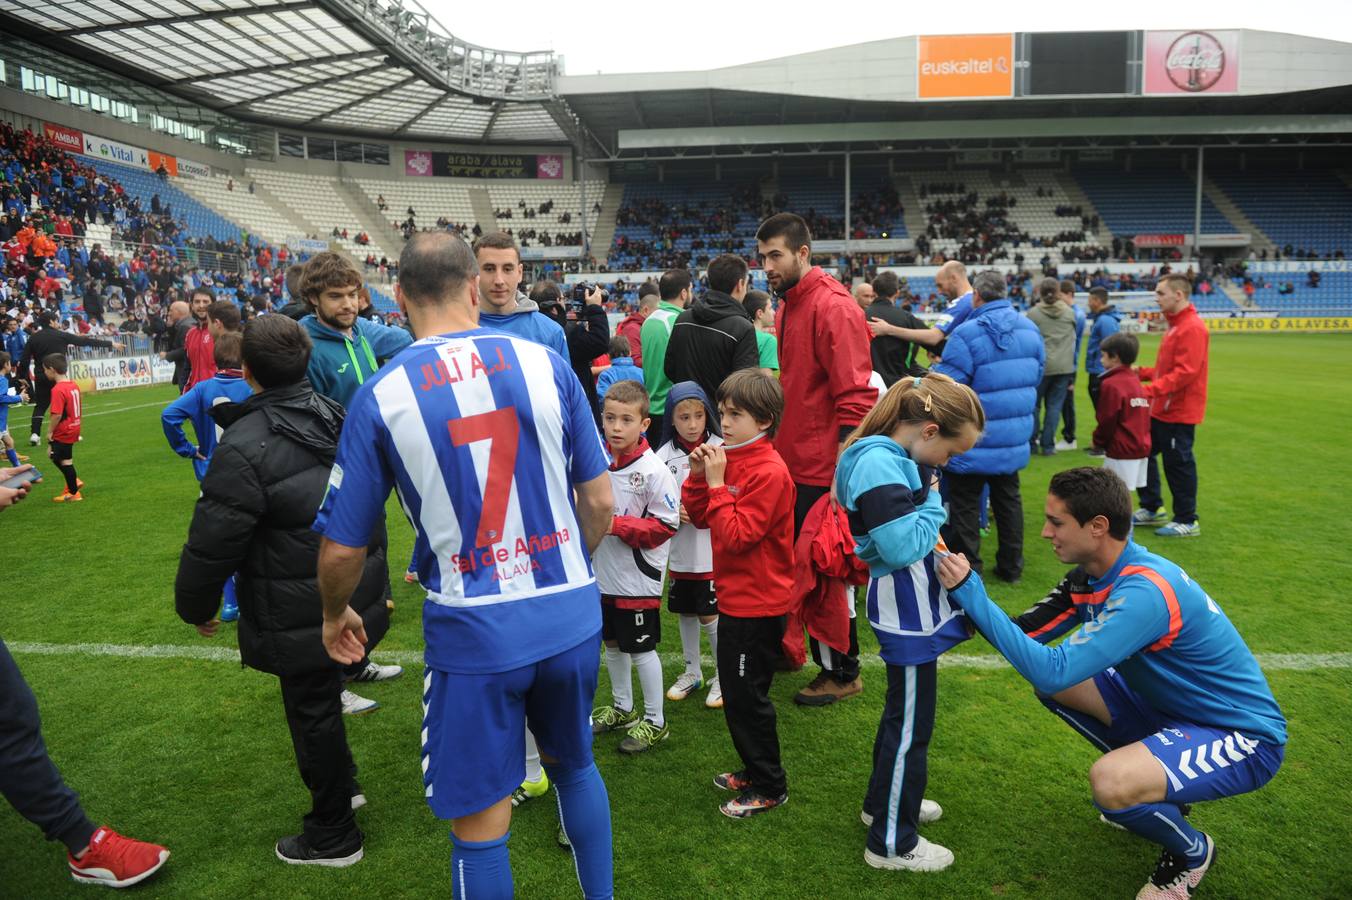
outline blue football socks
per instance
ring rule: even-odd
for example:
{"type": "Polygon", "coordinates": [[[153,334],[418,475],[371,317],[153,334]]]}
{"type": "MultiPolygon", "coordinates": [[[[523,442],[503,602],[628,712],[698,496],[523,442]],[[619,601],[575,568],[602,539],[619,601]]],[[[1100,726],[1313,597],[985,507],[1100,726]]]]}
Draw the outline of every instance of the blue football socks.
{"type": "Polygon", "coordinates": [[[452,833],[451,837],[453,848],[451,863],[452,877],[452,897],[456,900],[512,900],[514,889],[508,847],[509,832],[496,840],[476,842],[462,840],[452,833]]]}
{"type": "Polygon", "coordinates": [[[555,787],[561,823],[572,848],[579,882],[586,900],[609,900],[614,896],[613,877],[613,854],[610,812],[606,787],[595,765],[591,763],[583,769],[566,769],[559,766],[546,764],[545,769],[555,787]]]}
{"type": "Polygon", "coordinates": [[[1190,867],[1198,866],[1205,860],[1207,842],[1205,836],[1185,819],[1179,806],[1171,802],[1141,804],[1115,810],[1096,805],[1107,819],[1146,839],[1162,846],[1176,856],[1187,860],[1190,867]]]}
{"type": "Polygon", "coordinates": [[[16,467],[21,464],[16,450],[14,449],[7,449],[6,454],[11,466],[16,467]]]}

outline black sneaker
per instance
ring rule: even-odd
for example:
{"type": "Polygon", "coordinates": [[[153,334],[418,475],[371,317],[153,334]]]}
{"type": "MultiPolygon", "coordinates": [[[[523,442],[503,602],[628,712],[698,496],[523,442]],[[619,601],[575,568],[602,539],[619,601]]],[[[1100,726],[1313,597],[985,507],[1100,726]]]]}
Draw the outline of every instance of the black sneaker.
{"type": "Polygon", "coordinates": [[[286,837],[278,841],[276,845],[277,858],[289,864],[298,865],[315,865],[329,867],[346,867],[354,864],[362,859],[364,854],[362,837],[358,831],[355,837],[346,843],[330,850],[317,850],[311,847],[303,834],[286,837]]]}

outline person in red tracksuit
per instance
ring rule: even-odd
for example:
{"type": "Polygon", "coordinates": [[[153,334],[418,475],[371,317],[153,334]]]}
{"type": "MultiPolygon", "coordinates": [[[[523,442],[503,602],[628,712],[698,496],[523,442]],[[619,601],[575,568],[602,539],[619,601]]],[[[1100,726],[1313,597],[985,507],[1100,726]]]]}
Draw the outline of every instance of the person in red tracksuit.
{"type": "Polygon", "coordinates": [[[190,369],[184,392],[197,384],[212,379],[216,372],[214,353],[214,342],[208,326],[207,308],[214,302],[215,298],[211,290],[205,287],[199,287],[192,292],[190,299],[191,310],[195,320],[195,326],[187,332],[184,342],[184,350],[190,369]]]}
{"type": "Polygon", "coordinates": [[[1149,401],[1138,377],[1132,368],[1139,353],[1139,342],[1133,334],[1118,331],[1104,339],[1099,348],[1104,373],[1099,380],[1099,402],[1096,407],[1097,427],[1092,436],[1092,447],[1104,451],[1104,467],[1118,475],[1130,492],[1146,486],[1148,458],[1151,452],[1149,401]]]}
{"type": "MultiPolygon", "coordinates": [[[[869,384],[872,368],[870,333],[861,308],[841,283],[810,263],[811,234],[803,219],[791,213],[778,213],[762,222],[757,232],[758,251],[770,286],[782,299],[776,320],[782,383],[785,398],[781,450],[798,492],[794,516],[795,536],[814,503],[830,489],[842,443],[875,405],[879,392],[869,384]]],[[[856,619],[849,618],[850,652],[844,656],[814,639],[810,641],[813,657],[822,671],[794,700],[806,706],[824,706],[861,692],[856,619]]]]}
{"type": "Polygon", "coordinates": [[[1151,402],[1151,449],[1147,471],[1147,486],[1138,493],[1141,508],[1132,516],[1135,525],[1163,524],[1154,534],[1164,537],[1189,537],[1201,534],[1197,513],[1198,475],[1193,449],[1195,430],[1204,418],[1207,393],[1209,331],[1190,300],[1191,284],[1184,275],[1172,274],[1161,277],[1154,293],[1168,324],[1154,367],[1136,368],[1151,402]],[[1173,518],[1167,522],[1156,457],[1162,455],[1164,472],[1173,500],[1173,518]]]}
{"type": "Polygon", "coordinates": [[[738,795],[720,806],[722,814],[741,819],[773,809],[787,801],[787,780],[781,762],[776,712],[768,694],[781,652],[793,578],[793,515],[796,493],[789,469],[771,441],[784,411],[784,395],[778,381],[757,369],[741,369],[728,376],[716,392],[725,445],[702,444],[690,452],[690,474],[682,487],[682,499],[691,523],[711,532],[714,584],[719,606],[717,660],[725,720],[744,768],[715,776],[715,785],[738,795]]]}

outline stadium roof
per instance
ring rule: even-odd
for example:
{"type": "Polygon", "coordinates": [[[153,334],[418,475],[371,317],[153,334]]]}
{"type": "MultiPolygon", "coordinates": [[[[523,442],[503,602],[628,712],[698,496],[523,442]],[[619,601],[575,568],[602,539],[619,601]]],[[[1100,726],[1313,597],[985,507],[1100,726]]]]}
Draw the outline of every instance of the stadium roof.
{"type": "Polygon", "coordinates": [[[480,47],[455,38],[413,0],[0,0],[0,30],[241,120],[322,131],[372,133],[380,136],[497,143],[573,141],[576,124],[554,91],[558,65],[552,52],[519,53],[480,47]]]}

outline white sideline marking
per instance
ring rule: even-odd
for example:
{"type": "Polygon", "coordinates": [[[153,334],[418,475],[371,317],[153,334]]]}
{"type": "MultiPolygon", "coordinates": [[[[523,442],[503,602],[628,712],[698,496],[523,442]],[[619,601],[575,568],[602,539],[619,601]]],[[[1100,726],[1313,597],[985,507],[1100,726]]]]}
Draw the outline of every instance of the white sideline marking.
{"type": "Polygon", "coordinates": [[[173,398],[169,399],[171,400],[127,406],[103,410],[98,410],[84,414],[85,418],[92,416],[115,413],[130,410],[153,407],[157,406],[162,407],[166,406],[171,402],[173,398]]]}
{"type": "MultiPolygon", "coordinates": [[[[143,658],[178,659],[239,662],[236,646],[223,644],[211,646],[171,645],[131,645],[100,643],[79,643],[73,644],[17,641],[6,644],[12,652],[19,654],[49,655],[100,656],[143,658]]],[[[1352,668],[1352,652],[1299,654],[1291,653],[1255,654],[1258,661],[1266,671],[1308,671],[1352,668]]],[[[1009,668],[1003,658],[993,655],[946,654],[939,659],[940,667],[967,669],[992,670],[1009,668]]],[[[423,654],[419,651],[377,651],[379,661],[411,666],[423,664],[423,654]]],[[[861,659],[861,665],[868,668],[881,668],[884,664],[880,657],[870,654],[861,659]]],[[[660,653],[664,663],[684,663],[680,653],[660,653]]]]}

